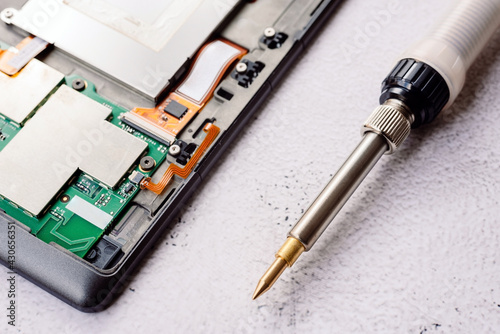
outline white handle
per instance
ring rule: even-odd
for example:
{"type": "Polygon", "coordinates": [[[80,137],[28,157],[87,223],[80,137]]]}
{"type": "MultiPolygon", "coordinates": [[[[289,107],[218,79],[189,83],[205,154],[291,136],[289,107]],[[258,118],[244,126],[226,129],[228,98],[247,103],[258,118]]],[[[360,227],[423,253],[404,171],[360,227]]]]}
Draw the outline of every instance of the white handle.
{"type": "Polygon", "coordinates": [[[443,76],[450,90],[450,99],[445,108],[452,104],[460,92],[465,82],[466,72],[496,30],[500,24],[500,0],[461,0],[448,16],[425,38],[410,48],[403,54],[403,58],[412,58],[427,63],[443,76]]]}

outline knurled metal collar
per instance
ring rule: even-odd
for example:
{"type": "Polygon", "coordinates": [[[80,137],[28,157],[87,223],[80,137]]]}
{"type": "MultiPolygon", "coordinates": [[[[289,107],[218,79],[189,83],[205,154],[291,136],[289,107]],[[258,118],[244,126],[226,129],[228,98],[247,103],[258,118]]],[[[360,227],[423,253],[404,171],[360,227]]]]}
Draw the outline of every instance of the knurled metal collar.
{"type": "Polygon", "coordinates": [[[377,107],[365,122],[361,130],[362,135],[367,132],[373,132],[383,136],[387,141],[389,149],[385,154],[392,154],[404,141],[408,136],[411,130],[411,125],[413,121],[413,116],[406,106],[401,101],[389,99],[384,104],[377,107]]]}

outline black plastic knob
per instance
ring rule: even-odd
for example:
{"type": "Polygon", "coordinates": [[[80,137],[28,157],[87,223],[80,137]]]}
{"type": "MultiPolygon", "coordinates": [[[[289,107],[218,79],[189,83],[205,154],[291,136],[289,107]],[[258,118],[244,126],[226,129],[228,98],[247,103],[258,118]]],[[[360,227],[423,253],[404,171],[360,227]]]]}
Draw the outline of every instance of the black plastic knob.
{"type": "Polygon", "coordinates": [[[450,92],[445,80],[435,69],[425,63],[412,59],[402,59],[385,79],[382,83],[382,92],[380,98],[381,105],[388,99],[396,99],[401,101],[407,105],[413,114],[415,119],[412,125],[412,129],[420,126],[420,125],[432,122],[448,102],[450,97],[450,92]]]}

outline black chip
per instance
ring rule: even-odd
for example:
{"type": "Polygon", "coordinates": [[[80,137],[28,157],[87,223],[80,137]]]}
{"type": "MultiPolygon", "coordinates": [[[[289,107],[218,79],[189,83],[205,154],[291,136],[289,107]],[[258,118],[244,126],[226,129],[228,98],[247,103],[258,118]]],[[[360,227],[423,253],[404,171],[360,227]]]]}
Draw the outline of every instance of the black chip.
{"type": "Polygon", "coordinates": [[[131,184],[130,183],[126,186],[125,190],[125,194],[126,192],[127,194],[133,191],[136,188],[131,184]]]}
{"type": "Polygon", "coordinates": [[[189,109],[185,106],[173,100],[172,99],[164,109],[165,112],[179,119],[181,119],[188,110],[189,109]]]}

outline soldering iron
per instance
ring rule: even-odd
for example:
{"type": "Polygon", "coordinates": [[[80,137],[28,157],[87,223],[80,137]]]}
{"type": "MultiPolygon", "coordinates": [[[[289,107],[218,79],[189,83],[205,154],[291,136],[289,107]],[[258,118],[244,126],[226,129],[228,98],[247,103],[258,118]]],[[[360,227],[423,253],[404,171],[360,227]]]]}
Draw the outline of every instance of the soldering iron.
{"type": "Polygon", "coordinates": [[[467,71],[500,25],[500,0],[464,0],[458,2],[449,15],[425,38],[406,51],[386,78],[382,81],[382,91],[379,100],[380,104],[362,125],[362,140],[324,189],[289,233],[286,241],[276,254],[276,259],[260,280],[252,299],[257,298],[270,288],[287,267],[291,267],[303,252],[310,250],[365,177],[384,154],[392,154],[401,146],[412,130],[433,121],[442,110],[451,106],[464,86],[467,71]]]}

